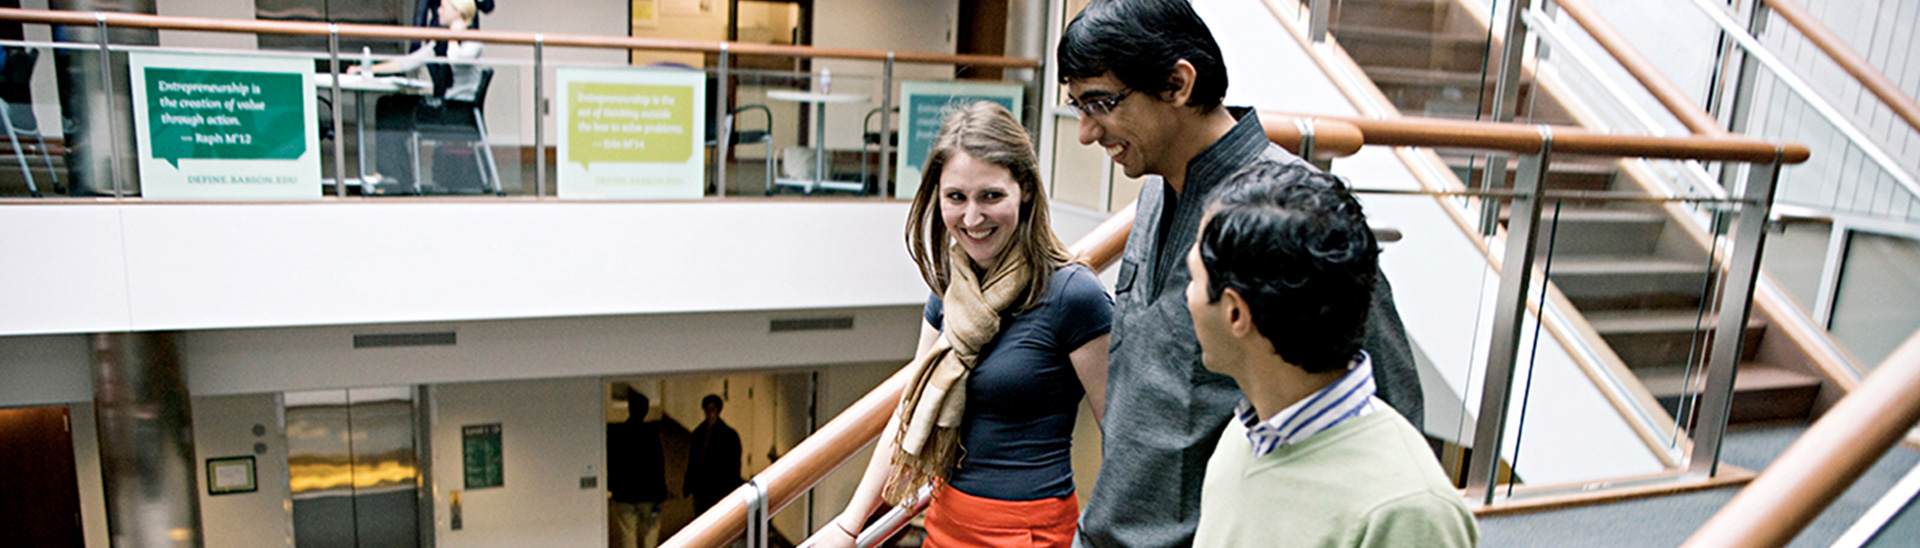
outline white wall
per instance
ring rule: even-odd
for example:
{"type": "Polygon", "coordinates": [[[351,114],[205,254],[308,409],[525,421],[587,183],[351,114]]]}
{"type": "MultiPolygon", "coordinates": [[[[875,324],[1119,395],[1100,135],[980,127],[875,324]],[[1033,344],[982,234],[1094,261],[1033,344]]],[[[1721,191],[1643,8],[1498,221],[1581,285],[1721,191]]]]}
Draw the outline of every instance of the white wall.
{"type": "Polygon", "coordinates": [[[281,401],[278,394],[250,394],[230,396],[197,397],[191,402],[201,523],[205,548],[263,548],[293,545],[294,536],[291,514],[290,485],[281,401]],[[209,495],[206,464],[210,458],[254,456],[256,492],[209,495]]]}
{"type": "Polygon", "coordinates": [[[659,374],[808,366],[836,363],[909,358],[915,342],[918,307],[883,308],[789,313],[751,313],[558,319],[431,325],[238,330],[186,334],[182,341],[182,358],[188,367],[189,390],[198,395],[371,386],[612,375],[659,374]],[[353,349],[351,336],[357,333],[407,333],[447,329],[457,332],[456,346],[353,349]],[[855,317],[853,330],[768,333],[768,318],[843,316],[855,317]]]}
{"type": "MultiPolygon", "coordinates": [[[[253,0],[155,0],[155,14],[165,16],[219,18],[224,19],[253,19],[256,12],[256,5],[253,0]]],[[[221,33],[159,30],[160,45],[164,47],[209,48],[248,50],[258,49],[255,35],[242,33],[221,33]]]]}
{"type": "MultiPolygon", "coordinates": [[[[824,0],[815,3],[813,45],[828,48],[846,48],[925,52],[952,54],[956,49],[958,0],[824,0]]],[[[866,61],[822,60],[815,63],[814,70],[829,69],[834,73],[833,92],[838,93],[863,93],[871,97],[871,102],[827,106],[827,146],[836,149],[857,149],[860,145],[860,124],[868,111],[880,105],[882,63],[866,61]]],[[[898,98],[899,83],[910,80],[950,80],[954,73],[951,65],[905,64],[895,65],[892,94],[898,98]]]]}
{"type": "Polygon", "coordinates": [[[437,547],[603,546],[607,535],[607,511],[602,487],[581,488],[582,477],[604,478],[604,416],[601,385],[597,379],[582,379],[445,384],[432,388],[433,498],[437,547]],[[461,426],[501,423],[503,487],[468,490],[463,487],[461,426]],[[448,505],[452,491],[460,491],[463,508],[463,530],[451,531],[448,505]]]}
{"type": "MultiPolygon", "coordinates": [[[[92,401],[92,377],[87,365],[88,353],[85,337],[80,335],[54,335],[23,337],[0,337],[0,379],[7,379],[0,383],[0,407],[29,406],[92,401]]],[[[84,406],[91,412],[90,404],[84,406]]]]}
{"type": "Polygon", "coordinates": [[[0,233],[39,235],[0,242],[0,253],[14,266],[0,271],[0,283],[12,287],[70,287],[73,291],[16,291],[0,295],[0,335],[484,319],[708,311],[883,306],[921,303],[926,293],[898,240],[907,204],[866,200],[789,202],[735,201],[681,203],[529,203],[502,200],[467,202],[364,202],[261,205],[53,205],[13,208],[0,219],[0,233]]]}
{"type": "MultiPolygon", "coordinates": [[[[823,426],[904,366],[905,360],[845,365],[822,371],[819,412],[823,426]]],[[[813,491],[815,508],[813,526],[815,530],[824,527],[846,507],[873,453],[871,443],[828,475],[813,491]]]]}

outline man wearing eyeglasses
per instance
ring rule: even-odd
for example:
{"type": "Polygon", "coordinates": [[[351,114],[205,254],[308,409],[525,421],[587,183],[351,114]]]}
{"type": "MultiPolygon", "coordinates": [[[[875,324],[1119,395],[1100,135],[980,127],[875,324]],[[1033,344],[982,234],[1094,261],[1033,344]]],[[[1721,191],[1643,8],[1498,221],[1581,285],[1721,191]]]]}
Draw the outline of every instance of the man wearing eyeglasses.
{"type": "MultiPolygon", "coordinates": [[[[1118,275],[1103,429],[1103,464],[1080,521],[1077,547],[1190,547],[1198,520],[1201,486],[1209,456],[1243,394],[1230,378],[1203,367],[1184,293],[1190,277],[1184,257],[1193,244],[1206,202],[1230,174],[1253,163],[1276,162],[1295,178],[1303,178],[1316,168],[1268,141],[1257,117],[1251,110],[1223,107],[1227,76],[1221,52],[1209,29],[1185,0],[1094,0],[1067,26],[1056,53],[1062,81],[1068,88],[1068,103],[1080,112],[1079,141],[1102,146],[1129,177],[1146,177],[1118,275]]],[[[1371,357],[1379,397],[1415,425],[1422,425],[1423,409],[1418,374],[1384,274],[1378,276],[1362,346],[1371,357]]]]}

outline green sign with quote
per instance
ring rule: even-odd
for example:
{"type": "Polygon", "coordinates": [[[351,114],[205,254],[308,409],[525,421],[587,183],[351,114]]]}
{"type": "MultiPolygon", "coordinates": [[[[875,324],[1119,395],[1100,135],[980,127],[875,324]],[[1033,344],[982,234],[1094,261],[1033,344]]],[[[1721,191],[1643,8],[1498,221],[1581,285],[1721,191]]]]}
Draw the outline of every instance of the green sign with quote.
{"type": "Polygon", "coordinates": [[[316,199],[320,197],[319,145],[310,63],[295,59],[135,52],[130,57],[143,197],[154,199],[316,199]]]}
{"type": "Polygon", "coordinates": [[[945,117],[953,111],[980,101],[996,102],[1011,111],[1018,120],[1023,118],[1024,88],[1016,84],[964,81],[908,81],[901,84],[902,108],[901,121],[902,147],[895,159],[895,199],[913,199],[922,179],[922,168],[945,117]]]}

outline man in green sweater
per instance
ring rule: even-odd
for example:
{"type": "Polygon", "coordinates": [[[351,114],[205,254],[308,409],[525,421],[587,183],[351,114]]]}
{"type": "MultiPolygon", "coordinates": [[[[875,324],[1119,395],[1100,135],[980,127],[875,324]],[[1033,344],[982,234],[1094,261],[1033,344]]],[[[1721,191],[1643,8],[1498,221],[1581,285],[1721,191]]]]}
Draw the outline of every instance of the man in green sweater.
{"type": "Polygon", "coordinates": [[[1193,274],[1185,295],[1205,367],[1233,378],[1245,395],[1207,463],[1195,547],[1288,546],[1337,547],[1378,546],[1465,547],[1477,543],[1477,526],[1418,431],[1377,397],[1368,355],[1360,348],[1380,251],[1359,204],[1337,178],[1317,173],[1302,179],[1278,163],[1255,163],[1232,176],[1210,206],[1186,265],[1193,274]]]}

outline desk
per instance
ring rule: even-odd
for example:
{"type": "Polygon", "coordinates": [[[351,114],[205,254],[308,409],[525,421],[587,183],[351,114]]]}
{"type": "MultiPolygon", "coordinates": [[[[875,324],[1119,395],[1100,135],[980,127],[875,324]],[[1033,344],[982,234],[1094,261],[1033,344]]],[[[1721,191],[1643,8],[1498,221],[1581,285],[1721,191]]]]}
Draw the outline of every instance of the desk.
{"type": "Polygon", "coordinates": [[[865,181],[843,181],[827,180],[826,176],[830,167],[825,162],[825,134],[824,125],[826,105],[830,103],[865,103],[869,96],[862,94],[837,94],[779,90],[773,90],[766,93],[768,99],[814,104],[816,108],[814,125],[816,130],[813,142],[815,153],[814,175],[812,181],[778,178],[774,179],[776,185],[801,186],[810,194],[815,188],[825,188],[855,192],[865,191],[865,181]]]}
{"type": "MultiPolygon", "coordinates": [[[[431,93],[432,83],[399,76],[373,76],[362,74],[342,74],[339,80],[339,89],[354,92],[356,100],[355,111],[359,182],[362,186],[363,196],[372,194],[371,185],[377,181],[377,174],[372,178],[368,178],[367,159],[367,133],[365,129],[366,121],[374,117],[366,111],[367,102],[365,98],[368,93],[385,94],[422,94],[431,93]]],[[[333,88],[334,78],[332,73],[316,73],[313,79],[316,90],[329,93],[333,88]]],[[[335,138],[339,138],[337,128],[345,121],[335,120],[336,131],[335,138]]],[[[344,174],[336,174],[336,179],[344,180],[344,174]]]]}

